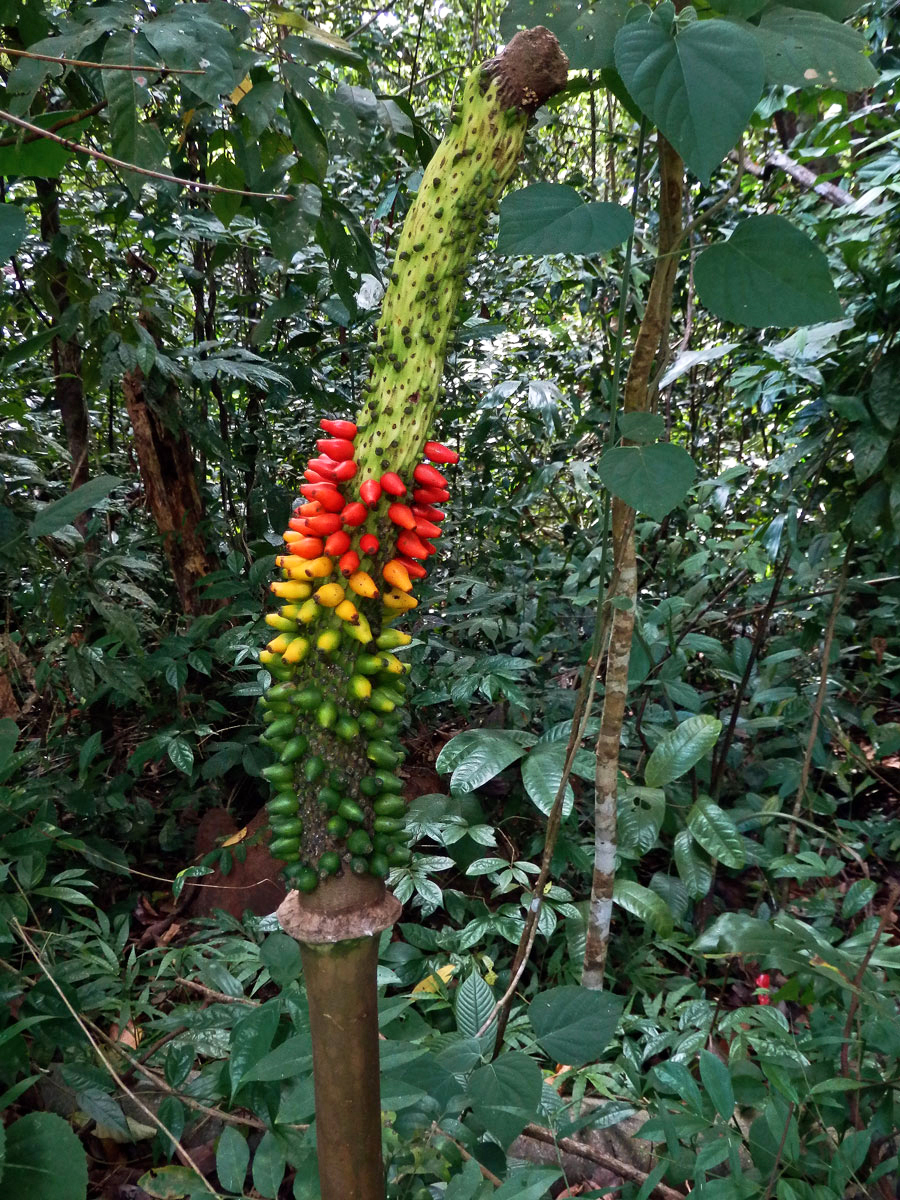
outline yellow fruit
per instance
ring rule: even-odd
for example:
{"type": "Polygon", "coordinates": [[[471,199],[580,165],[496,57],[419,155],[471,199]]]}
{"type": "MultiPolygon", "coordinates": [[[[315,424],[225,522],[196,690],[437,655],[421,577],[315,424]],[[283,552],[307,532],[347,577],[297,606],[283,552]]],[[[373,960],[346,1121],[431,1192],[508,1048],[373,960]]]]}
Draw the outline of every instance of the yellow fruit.
{"type": "Polygon", "coordinates": [[[355,605],[349,600],[345,599],[335,607],[335,614],[342,620],[348,622],[357,623],[359,619],[359,614],[355,605]]]}
{"type": "Polygon", "coordinates": [[[268,643],[267,650],[273,655],[283,654],[284,651],[290,643],[291,637],[286,634],[282,634],[268,643]]]}
{"type": "Polygon", "coordinates": [[[359,570],[350,575],[349,581],[349,586],[354,593],[364,598],[373,599],[379,595],[379,591],[375,582],[367,572],[359,570]]]}
{"type": "Polygon", "coordinates": [[[302,661],[309,649],[309,643],[307,639],[303,637],[297,637],[292,640],[287,648],[283,653],[283,658],[285,662],[292,663],[298,663],[302,661]]]}
{"type": "Polygon", "coordinates": [[[314,594],[316,602],[324,607],[333,608],[337,607],[345,598],[345,592],[343,587],[337,583],[329,583],[318,588],[314,594]]]}
{"type": "Polygon", "coordinates": [[[318,618],[320,610],[314,598],[310,597],[300,607],[298,614],[298,619],[305,624],[309,624],[318,618]]]}
{"type": "Polygon", "coordinates": [[[334,561],[328,556],[324,555],[318,558],[310,560],[302,565],[299,573],[299,577],[304,579],[325,578],[331,574],[334,568],[334,561]]]}
{"type": "Polygon", "coordinates": [[[417,606],[418,602],[414,597],[403,592],[396,588],[392,588],[383,595],[383,602],[386,608],[394,610],[405,611],[413,608],[417,606]]]}
{"type": "Polygon", "coordinates": [[[310,591],[309,585],[301,582],[290,581],[274,582],[270,584],[270,591],[275,595],[282,599],[291,600],[304,599],[309,595],[310,591]]]}
{"type": "Polygon", "coordinates": [[[324,653],[330,653],[334,651],[339,647],[341,638],[340,632],[335,629],[327,629],[320,634],[316,642],[317,648],[324,653]]]}

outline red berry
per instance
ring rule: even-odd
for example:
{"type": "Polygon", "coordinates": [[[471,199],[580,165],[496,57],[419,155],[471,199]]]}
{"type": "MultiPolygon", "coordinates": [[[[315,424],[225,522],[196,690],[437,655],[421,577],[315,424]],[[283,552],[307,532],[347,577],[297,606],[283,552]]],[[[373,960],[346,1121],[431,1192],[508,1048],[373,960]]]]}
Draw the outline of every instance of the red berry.
{"type": "Polygon", "coordinates": [[[415,490],[413,494],[413,498],[419,505],[431,505],[449,500],[450,495],[448,490],[440,488],[427,488],[423,487],[415,490]]]}
{"type": "Polygon", "coordinates": [[[290,553],[309,560],[321,556],[323,551],[323,543],[321,538],[315,537],[303,537],[298,541],[292,542],[289,547],[290,553]]]}
{"type": "Polygon", "coordinates": [[[418,465],[414,470],[413,475],[415,481],[420,484],[426,487],[444,488],[447,484],[447,481],[443,474],[431,465],[422,463],[418,465]]]}
{"type": "Polygon", "coordinates": [[[441,530],[439,526],[433,524],[429,521],[420,518],[415,520],[415,531],[420,537],[427,538],[436,538],[440,536],[441,530]]]}
{"type": "Polygon", "coordinates": [[[771,1000],[769,994],[762,994],[757,996],[757,1000],[760,1005],[767,1006],[771,1004],[771,1000]]]}
{"type": "Polygon", "coordinates": [[[416,526],[416,519],[411,510],[407,505],[395,502],[390,505],[388,509],[388,515],[391,521],[402,528],[408,530],[415,530],[416,526]]]}
{"type": "Polygon", "coordinates": [[[373,533],[366,533],[360,539],[360,547],[364,554],[368,555],[372,555],[378,551],[380,543],[378,538],[373,533]]]}
{"type": "Polygon", "coordinates": [[[338,512],[344,507],[344,500],[339,491],[331,484],[311,484],[309,485],[301,485],[300,492],[310,499],[318,502],[325,511],[333,513],[338,512]]]}
{"type": "Polygon", "coordinates": [[[348,577],[354,573],[359,566],[359,556],[355,550],[349,550],[341,556],[338,565],[341,574],[348,577]]]}
{"type": "Polygon", "coordinates": [[[365,505],[360,502],[353,502],[342,508],[341,516],[344,524],[353,527],[357,527],[363,524],[368,516],[368,511],[365,505]]]}
{"type": "Polygon", "coordinates": [[[387,472],[381,475],[380,483],[384,491],[393,496],[403,496],[406,492],[406,486],[397,474],[393,472],[387,472]]]}
{"type": "Polygon", "coordinates": [[[399,560],[406,568],[409,575],[413,578],[425,578],[427,574],[426,568],[421,564],[413,559],[406,556],[400,555],[399,560]]]}
{"type": "Polygon", "coordinates": [[[360,494],[362,501],[372,508],[378,503],[382,493],[382,485],[377,481],[373,479],[366,479],[360,486],[360,494]]]}
{"type": "Polygon", "coordinates": [[[354,450],[352,441],[342,438],[333,439],[319,439],[316,444],[319,451],[337,462],[353,459],[354,450]]]}
{"type": "Polygon", "coordinates": [[[423,559],[427,558],[429,554],[429,550],[420,538],[414,533],[404,531],[397,537],[397,548],[404,555],[417,559],[423,559]]]}
{"type": "Polygon", "coordinates": [[[424,451],[425,456],[433,462],[444,464],[456,464],[459,460],[459,454],[450,448],[440,443],[430,441],[425,444],[424,451]]]}
{"type": "Polygon", "coordinates": [[[348,534],[341,529],[330,534],[324,544],[324,552],[333,557],[339,557],[350,549],[350,538],[348,534]]]}
{"type": "Polygon", "coordinates": [[[309,519],[297,516],[292,516],[288,522],[289,529],[302,534],[308,534],[312,532],[309,519]]]}
{"type": "Polygon", "coordinates": [[[355,462],[351,460],[345,460],[336,467],[333,472],[333,478],[340,482],[345,482],[354,477],[357,471],[357,466],[355,462]]]}
{"type": "Polygon", "coordinates": [[[327,512],[309,519],[309,527],[317,534],[327,536],[340,530],[342,522],[339,513],[327,512]]]}
{"type": "Polygon", "coordinates": [[[324,419],[319,422],[320,426],[325,432],[330,434],[339,439],[348,439],[352,440],[357,435],[357,428],[356,424],[347,420],[335,419],[324,419]]]}
{"type": "Polygon", "coordinates": [[[434,522],[443,522],[446,518],[446,514],[442,511],[430,505],[420,505],[414,504],[412,507],[413,512],[418,518],[434,522]]]}
{"type": "Polygon", "coordinates": [[[338,464],[331,459],[324,456],[320,456],[309,460],[308,466],[312,469],[321,474],[326,480],[334,482],[335,477],[335,471],[338,464]]]}
{"type": "Polygon", "coordinates": [[[754,981],[757,987],[762,988],[770,988],[770,975],[767,973],[761,973],[755,977],[754,981]]]}
{"type": "Polygon", "coordinates": [[[316,483],[327,482],[326,476],[316,470],[308,467],[304,472],[304,476],[309,483],[316,483]]]}

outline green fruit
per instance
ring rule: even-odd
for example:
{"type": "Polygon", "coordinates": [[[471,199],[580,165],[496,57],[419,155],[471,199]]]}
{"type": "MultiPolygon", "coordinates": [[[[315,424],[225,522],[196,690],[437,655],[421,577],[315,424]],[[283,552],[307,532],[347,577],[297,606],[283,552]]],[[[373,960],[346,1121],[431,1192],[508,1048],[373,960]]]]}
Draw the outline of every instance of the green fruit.
{"type": "Polygon", "coordinates": [[[354,856],[351,860],[351,869],[354,874],[359,875],[363,875],[368,874],[369,868],[369,864],[367,858],[359,856],[354,856]]]}
{"type": "Polygon", "coordinates": [[[372,850],[372,843],[366,831],[362,829],[358,829],[351,832],[347,839],[347,849],[354,855],[368,855],[372,850]]]}
{"type": "Polygon", "coordinates": [[[272,784],[277,785],[292,784],[294,775],[293,769],[290,765],[282,763],[276,763],[262,769],[261,773],[264,778],[272,784]]]}
{"type": "Polygon", "coordinates": [[[345,715],[339,717],[335,725],[335,733],[337,737],[346,742],[351,741],[357,737],[360,731],[360,723],[354,718],[345,715]]]}
{"type": "Polygon", "coordinates": [[[271,702],[276,702],[291,699],[295,691],[295,686],[285,683],[280,683],[269,688],[265,694],[266,701],[271,702]]]}
{"type": "Polygon", "coordinates": [[[376,712],[381,714],[390,713],[395,709],[396,704],[386,689],[380,687],[373,690],[368,702],[370,708],[376,712]]]}
{"type": "Polygon", "coordinates": [[[328,786],[320,788],[317,794],[317,801],[324,807],[330,811],[336,811],[341,801],[341,796],[338,790],[328,786]]]}
{"type": "Polygon", "coordinates": [[[392,793],[385,793],[376,798],[373,805],[374,811],[377,816],[388,817],[404,817],[406,810],[406,805],[403,797],[392,793]]]}
{"type": "Polygon", "coordinates": [[[336,839],[343,839],[346,835],[348,831],[348,824],[344,817],[340,815],[334,815],[328,821],[326,827],[329,834],[336,839]]]}
{"type": "Polygon", "coordinates": [[[330,700],[326,700],[321,703],[316,712],[316,718],[320,727],[324,729],[330,729],[334,727],[338,717],[338,709],[334,702],[330,700]]]}
{"type": "Polygon", "coordinates": [[[375,778],[379,791],[396,793],[398,794],[402,793],[404,785],[402,780],[397,776],[392,774],[379,772],[375,778]]]}
{"type": "Polygon", "coordinates": [[[404,847],[395,849],[386,856],[390,867],[397,867],[407,865],[411,860],[411,854],[410,850],[404,847]]]}
{"type": "Polygon", "coordinates": [[[296,837],[286,837],[282,838],[277,838],[270,843],[269,847],[269,851],[272,857],[281,861],[288,862],[298,861],[299,857],[299,839],[296,837]]]}
{"type": "Polygon", "coordinates": [[[275,738],[271,739],[263,734],[260,739],[262,743],[272,750],[275,754],[279,756],[284,748],[287,744],[286,740],[282,738],[275,738]]]}
{"type": "Polygon", "coordinates": [[[308,748],[308,740],[305,735],[299,734],[288,742],[282,751],[280,757],[282,763],[292,763],[303,756],[306,752],[308,748]]]}
{"type": "Polygon", "coordinates": [[[329,875],[335,874],[340,868],[341,863],[339,854],[334,851],[327,851],[319,857],[318,864],[319,871],[329,875]]]}
{"type": "Polygon", "coordinates": [[[361,792],[367,796],[374,796],[382,789],[377,777],[372,776],[366,776],[360,782],[359,787],[361,792]]]}
{"type": "Polygon", "coordinates": [[[297,817],[276,817],[270,820],[270,826],[274,837],[279,840],[286,838],[292,838],[299,839],[303,831],[303,822],[301,818],[297,817]]]}
{"type": "Polygon", "coordinates": [[[378,715],[370,709],[365,709],[359,714],[358,721],[360,727],[367,733],[374,733],[381,727],[382,723],[378,715]]]}
{"type": "Polygon", "coordinates": [[[393,817],[385,816],[376,816],[374,820],[374,828],[376,833],[387,833],[392,834],[403,828],[404,820],[393,817]]]}
{"type": "Polygon", "coordinates": [[[321,756],[315,755],[309,758],[304,765],[304,777],[308,783],[315,783],[325,774],[326,768],[326,764],[324,760],[321,756]]]}
{"type": "Polygon", "coordinates": [[[367,747],[367,757],[378,766],[390,770],[401,761],[400,756],[389,743],[382,740],[372,740],[367,747]]]}
{"type": "Polygon", "coordinates": [[[291,715],[279,719],[271,724],[266,732],[266,737],[273,738],[290,738],[294,731],[294,719],[291,715]]]}
{"type": "Polygon", "coordinates": [[[389,868],[388,858],[383,853],[374,853],[369,860],[369,871],[372,875],[383,878],[388,874],[389,868]]]}
{"type": "Polygon", "coordinates": [[[344,798],[340,803],[337,810],[339,814],[349,822],[360,824],[365,820],[365,814],[363,810],[356,802],[348,798],[344,798]]]}
{"type": "Polygon", "coordinates": [[[316,871],[304,864],[296,864],[289,868],[291,874],[285,871],[286,876],[293,887],[305,893],[310,893],[315,890],[318,885],[318,875],[316,871]]]}
{"type": "Polygon", "coordinates": [[[409,644],[411,639],[409,634],[394,629],[390,629],[383,632],[376,640],[376,644],[379,649],[387,651],[409,644]]]}
{"type": "Polygon", "coordinates": [[[270,817],[285,816],[291,816],[295,814],[299,811],[299,801],[297,795],[287,792],[276,794],[276,796],[267,804],[267,811],[270,817]]]}
{"type": "Polygon", "coordinates": [[[379,671],[383,665],[382,660],[379,655],[362,654],[357,657],[355,667],[357,673],[364,675],[370,675],[379,671]]]}

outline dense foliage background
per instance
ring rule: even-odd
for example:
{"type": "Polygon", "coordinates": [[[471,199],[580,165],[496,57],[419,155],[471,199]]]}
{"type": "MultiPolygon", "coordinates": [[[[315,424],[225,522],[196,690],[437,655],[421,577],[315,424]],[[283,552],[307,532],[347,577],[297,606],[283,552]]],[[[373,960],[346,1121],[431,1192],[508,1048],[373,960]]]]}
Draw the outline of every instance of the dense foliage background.
{"type": "MultiPolygon", "coordinates": [[[[805,1200],[893,1195],[898,1175],[900,740],[900,245],[896,14],[886,2],[805,5],[861,32],[878,78],[856,89],[768,87],[737,156],[683,194],[688,218],[704,214],[680,265],[658,401],[666,438],[691,453],[697,473],[686,497],[656,520],[650,479],[636,520],[640,589],[620,775],[615,905],[604,992],[579,990],[594,849],[592,740],[578,752],[532,953],[514,996],[502,1055],[491,1060],[497,1024],[482,1027],[509,982],[609,570],[607,496],[600,479],[619,346],[626,361],[644,310],[659,230],[656,144],[611,70],[581,70],[532,127],[521,182],[565,182],[584,198],[633,206],[636,222],[631,283],[622,303],[623,245],[601,255],[500,256],[487,238],[458,321],[438,435],[461,451],[444,552],[416,613],[406,779],[417,852],[390,880],[407,916],[381,950],[388,1195],[399,1198],[621,1194],[805,1200]],[[800,328],[741,329],[709,315],[694,293],[696,256],[750,214],[787,216],[827,253],[841,318],[800,328]],[[574,1154],[533,1163],[548,1128],[574,1154]]],[[[308,1023],[296,947],[266,915],[201,917],[204,871],[226,886],[249,862],[244,830],[265,799],[255,702],[269,679],[256,660],[273,557],[320,417],[354,413],[365,376],[367,343],[400,224],[466,71],[542,8],[492,3],[290,9],[258,4],[45,4],[0,0],[0,258],[0,432],[0,834],[0,1088],[7,1127],[4,1189],[27,1196],[317,1195],[308,1023]],[[50,1164],[36,1184],[27,1163],[50,1164]]]]}

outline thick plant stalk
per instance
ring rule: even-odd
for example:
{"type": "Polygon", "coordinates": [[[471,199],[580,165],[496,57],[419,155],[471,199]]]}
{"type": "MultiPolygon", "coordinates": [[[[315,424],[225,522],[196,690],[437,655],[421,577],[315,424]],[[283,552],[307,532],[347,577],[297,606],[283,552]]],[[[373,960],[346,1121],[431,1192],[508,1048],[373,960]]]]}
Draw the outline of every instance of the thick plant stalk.
{"type": "MultiPolygon", "coordinates": [[[[619,749],[626,705],[630,656],[637,598],[637,573],[634,537],[634,510],[616,497],[612,506],[612,538],[614,567],[618,573],[618,603],[614,604],[604,683],[604,704],[596,747],[594,863],[582,980],[584,987],[602,989],[609,938],[615,870],[619,749]]],[[[660,178],[660,231],[657,257],[645,312],[638,334],[626,381],[623,412],[649,411],[654,401],[653,363],[664,354],[671,302],[677,270],[677,249],[681,239],[683,164],[674,150],[660,135],[659,144],[660,178]]]]}
{"type": "Polygon", "coordinates": [[[416,201],[405,222],[371,353],[367,399],[356,421],[329,418],[300,490],[306,500],[290,520],[273,593],[287,604],[265,618],[277,633],[261,656],[275,680],[261,701],[266,742],[278,760],[263,771],[274,792],[268,806],[272,856],[282,861],[291,892],[279,911],[279,922],[301,943],[313,1038],[320,1182],[323,1200],[375,1200],[383,1195],[375,990],[376,936],[396,920],[401,907],[383,886],[390,867],[408,863],[401,781],[394,772],[405,757],[399,741],[407,666],[393,653],[412,639],[393,622],[418,604],[412,590],[435,546],[445,514],[435,506],[450,497],[440,466],[457,462],[458,454],[427,440],[439,394],[445,355],[469,260],[488,215],[515,171],[530,114],[565,83],[568,63],[550,31],[540,28],[516,36],[501,55],[472,72],[448,133],[425,172],[416,201]]]}

